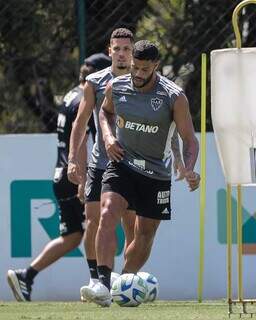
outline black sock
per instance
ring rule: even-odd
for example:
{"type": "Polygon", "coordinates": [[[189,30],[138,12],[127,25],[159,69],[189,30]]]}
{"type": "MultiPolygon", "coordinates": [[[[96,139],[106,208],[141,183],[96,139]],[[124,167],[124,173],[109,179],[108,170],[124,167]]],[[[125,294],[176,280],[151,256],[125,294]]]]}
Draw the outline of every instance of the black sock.
{"type": "Polygon", "coordinates": [[[30,282],[33,282],[33,280],[38,273],[39,272],[32,267],[30,265],[26,270],[25,275],[26,279],[30,282]]]}
{"type": "Polygon", "coordinates": [[[99,266],[97,267],[98,271],[99,278],[100,282],[104,285],[110,290],[110,284],[111,270],[108,266],[102,265],[104,266],[99,266]]]}
{"type": "Polygon", "coordinates": [[[97,268],[97,261],[92,259],[87,259],[87,261],[89,268],[90,273],[90,277],[94,279],[98,279],[99,278],[97,268]]]}

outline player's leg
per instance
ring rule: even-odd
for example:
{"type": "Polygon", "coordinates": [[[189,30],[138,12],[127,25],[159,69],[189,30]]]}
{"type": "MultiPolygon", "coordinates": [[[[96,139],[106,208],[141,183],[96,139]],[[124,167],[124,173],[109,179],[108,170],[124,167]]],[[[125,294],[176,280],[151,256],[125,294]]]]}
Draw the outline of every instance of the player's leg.
{"type": "MultiPolygon", "coordinates": [[[[86,227],[84,237],[84,246],[86,254],[88,267],[90,272],[90,281],[89,285],[93,285],[97,282],[98,278],[97,265],[95,245],[95,240],[98,227],[99,223],[100,213],[100,207],[101,185],[102,177],[104,170],[97,169],[89,167],[87,173],[87,178],[85,190],[85,201],[86,227]]],[[[81,299],[84,300],[82,297],[81,295],[81,299]]]]}
{"type": "Polygon", "coordinates": [[[69,182],[67,178],[66,170],[64,170],[63,175],[60,180],[54,182],[53,186],[55,195],[58,201],[58,204],[60,216],[60,237],[49,242],[45,247],[41,253],[30,265],[37,271],[41,271],[56,261],[67,253],[76,248],[80,243],[82,239],[84,230],[84,205],[80,201],[77,196],[77,186],[69,182]]]}
{"type": "Polygon", "coordinates": [[[125,264],[123,269],[123,273],[130,273],[128,272],[136,273],[145,263],[149,257],[156,232],[161,221],[170,219],[170,195],[171,181],[163,181],[154,179],[134,173],[136,184],[135,183],[136,188],[134,206],[136,208],[137,214],[136,218],[134,239],[127,249],[125,264]]]}
{"type": "Polygon", "coordinates": [[[124,267],[122,273],[137,273],[141,267],[145,264],[150,254],[156,232],[158,227],[160,223],[160,220],[156,220],[138,216],[136,218],[134,233],[134,238],[128,247],[126,251],[126,257],[124,267]]]}
{"type": "Polygon", "coordinates": [[[96,254],[97,258],[99,281],[93,287],[85,286],[81,288],[81,295],[89,301],[92,301],[103,306],[108,306],[111,304],[110,285],[111,272],[113,267],[114,259],[116,248],[116,234],[115,232],[117,224],[120,222],[121,214],[125,212],[127,207],[127,201],[123,197],[116,193],[110,192],[102,193],[101,200],[101,215],[98,229],[96,237],[96,254]]]}
{"type": "Polygon", "coordinates": [[[89,202],[85,205],[86,219],[86,227],[84,237],[84,246],[88,265],[90,274],[90,285],[92,285],[98,281],[97,262],[96,258],[95,241],[97,231],[99,222],[100,210],[100,203],[99,201],[95,201],[93,202],[89,202]]]}
{"type": "Polygon", "coordinates": [[[21,270],[8,270],[7,276],[8,282],[14,294],[15,298],[19,301],[30,301],[32,286],[34,279],[38,273],[78,246],[80,244],[83,234],[84,209],[78,198],[76,196],[78,187],[68,182],[65,172],[58,181],[54,183],[54,191],[57,198],[61,218],[60,225],[60,237],[49,242],[42,251],[32,262],[29,267],[21,270]]]}
{"type": "Polygon", "coordinates": [[[117,193],[111,192],[107,192],[102,194],[101,199],[101,215],[97,234],[96,239],[96,248],[98,268],[100,281],[109,288],[110,286],[110,274],[113,267],[114,262],[114,258],[117,244],[116,241],[116,234],[115,232],[117,224],[120,222],[121,215],[125,213],[127,206],[127,202],[122,196],[117,193]],[[101,272],[101,269],[106,269],[109,271],[107,273],[101,272]]]}
{"type": "Polygon", "coordinates": [[[66,254],[79,246],[82,239],[82,233],[79,231],[66,235],[61,236],[51,241],[46,245],[42,251],[33,261],[30,266],[35,270],[39,272],[46,268],[50,265],[55,262],[66,254]]]}
{"type": "Polygon", "coordinates": [[[101,206],[101,213],[99,225],[96,238],[96,252],[99,278],[100,282],[96,284],[93,288],[84,287],[84,294],[87,299],[103,306],[109,306],[111,303],[111,296],[109,291],[110,287],[110,281],[111,271],[113,267],[114,259],[116,248],[116,235],[115,231],[117,225],[120,221],[121,217],[126,211],[128,206],[128,202],[123,195],[125,192],[126,185],[124,177],[127,173],[122,171],[116,163],[110,163],[105,173],[102,183],[101,206]]]}
{"type": "MultiPolygon", "coordinates": [[[[42,251],[32,262],[29,267],[19,270],[8,270],[7,276],[8,282],[12,290],[17,301],[30,301],[33,282],[38,273],[40,272],[72,250],[76,248],[80,244],[83,235],[83,231],[81,227],[81,223],[79,223],[80,227],[80,231],[72,231],[72,229],[75,230],[74,227],[70,229],[66,223],[67,229],[64,233],[63,231],[61,236],[51,241],[46,245],[42,251]]],[[[75,210],[69,213],[75,215],[75,210]]],[[[81,208],[80,204],[77,205],[81,208]]]]}
{"type": "Polygon", "coordinates": [[[124,230],[125,236],[125,240],[124,255],[124,259],[126,259],[126,255],[127,249],[134,238],[134,231],[136,215],[136,212],[132,210],[127,210],[127,211],[122,217],[122,225],[124,230]]]}
{"type": "Polygon", "coordinates": [[[8,282],[12,290],[17,301],[31,301],[31,296],[32,286],[34,279],[38,273],[62,257],[67,253],[76,248],[80,243],[83,235],[81,231],[79,231],[65,236],[65,235],[59,237],[51,241],[46,245],[42,251],[32,262],[29,267],[19,270],[8,270],[7,276],[8,282]]]}

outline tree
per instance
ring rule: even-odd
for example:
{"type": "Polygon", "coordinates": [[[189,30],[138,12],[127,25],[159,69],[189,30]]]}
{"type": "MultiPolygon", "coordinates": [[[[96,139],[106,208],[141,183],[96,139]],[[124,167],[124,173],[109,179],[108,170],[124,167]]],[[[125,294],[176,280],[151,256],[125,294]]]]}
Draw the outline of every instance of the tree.
{"type": "Polygon", "coordinates": [[[1,131],[16,132],[51,131],[55,130],[55,122],[56,108],[53,98],[54,93],[59,92],[71,85],[75,78],[76,60],[75,50],[77,46],[76,31],[73,21],[74,13],[73,2],[61,0],[57,1],[10,0],[1,4],[1,13],[0,36],[1,50],[0,55],[1,75],[4,80],[0,85],[1,95],[1,131]],[[11,115],[10,122],[7,115],[11,115]],[[49,120],[53,119],[54,123],[49,120]]]}
{"type": "MultiPolygon", "coordinates": [[[[209,58],[211,50],[233,47],[234,43],[234,35],[231,22],[233,10],[240,0],[233,1],[227,0],[218,1],[212,0],[150,0],[148,3],[148,8],[138,26],[137,35],[140,37],[149,39],[158,44],[162,55],[162,66],[169,65],[169,68],[165,68],[169,77],[176,80],[181,83],[189,99],[194,123],[197,131],[200,131],[200,101],[201,79],[201,55],[204,51],[208,56],[208,78],[209,76],[209,58]]],[[[208,80],[208,87],[207,98],[208,102],[207,109],[207,129],[212,130],[210,110],[210,91],[208,80]]],[[[256,25],[251,23],[255,20],[255,14],[247,19],[249,26],[248,30],[247,43],[251,41],[250,35],[252,35],[255,43],[255,39],[252,26],[256,25]]]]}
{"type": "MultiPolygon", "coordinates": [[[[6,1],[0,0],[0,123],[0,132],[54,132],[57,110],[56,97],[61,96],[77,82],[79,64],[78,60],[79,52],[78,44],[77,1],[71,0],[12,0],[6,1]]],[[[189,98],[196,129],[200,129],[200,61],[201,53],[205,51],[209,55],[211,50],[234,46],[234,35],[231,23],[231,16],[234,8],[241,0],[224,0],[220,1],[210,0],[142,0],[138,1],[116,0],[92,0],[85,2],[87,55],[97,52],[106,50],[110,35],[114,28],[123,26],[128,27],[136,32],[137,39],[148,39],[154,42],[159,46],[162,57],[161,61],[165,74],[183,86],[189,98]]],[[[244,37],[243,42],[245,46],[255,45],[255,5],[246,7],[240,20],[241,28],[244,37]]],[[[210,94],[208,85],[208,98],[207,129],[211,131],[210,104],[210,94]]]]}
{"type": "MultiPolygon", "coordinates": [[[[76,1],[72,0],[18,0],[11,0],[7,1],[0,0],[0,79],[5,80],[0,82],[1,101],[0,120],[0,132],[36,132],[40,131],[49,132],[55,131],[57,108],[55,97],[64,93],[77,82],[79,65],[78,56],[79,50],[78,46],[77,13],[76,1]]],[[[105,50],[110,34],[115,27],[128,26],[135,31],[137,19],[141,17],[141,12],[147,1],[144,0],[129,4],[126,0],[120,1],[113,0],[107,1],[95,0],[86,2],[86,11],[87,45],[88,51],[86,55],[105,50]]]]}
{"type": "Polygon", "coordinates": [[[108,1],[102,0],[95,0],[91,1],[86,1],[86,5],[87,29],[87,43],[88,55],[93,54],[93,53],[106,50],[108,45],[110,36],[112,32],[115,28],[124,27],[131,29],[134,33],[137,28],[137,24],[138,20],[142,18],[144,11],[147,7],[147,0],[134,1],[120,0],[112,0],[108,1]]]}

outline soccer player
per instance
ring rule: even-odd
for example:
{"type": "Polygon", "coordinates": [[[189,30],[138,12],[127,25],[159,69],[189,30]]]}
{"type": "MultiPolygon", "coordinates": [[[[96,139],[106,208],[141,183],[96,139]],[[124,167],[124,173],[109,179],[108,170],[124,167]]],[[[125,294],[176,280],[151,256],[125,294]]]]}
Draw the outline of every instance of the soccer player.
{"type": "MultiPolygon", "coordinates": [[[[85,59],[84,62],[88,68],[91,74],[92,73],[101,70],[111,65],[111,58],[105,54],[103,53],[95,53],[85,59]]],[[[93,114],[92,114],[88,122],[88,128],[87,128],[90,133],[92,137],[93,143],[95,142],[96,130],[93,114]]]]}
{"type": "MultiPolygon", "coordinates": [[[[125,28],[118,28],[112,32],[110,39],[109,54],[112,59],[112,66],[105,69],[89,75],[86,79],[86,83],[84,89],[84,97],[80,104],[78,113],[72,129],[68,165],[68,177],[71,182],[78,184],[82,182],[83,174],[79,165],[78,156],[78,152],[82,143],[85,132],[85,128],[93,111],[96,128],[96,140],[94,144],[88,167],[85,196],[86,228],[84,242],[88,265],[90,272],[90,279],[89,286],[94,286],[98,281],[97,261],[95,250],[95,240],[100,214],[100,201],[102,176],[105,170],[108,160],[105,149],[99,124],[99,113],[100,107],[104,98],[104,93],[107,83],[115,77],[128,73],[130,69],[132,50],[134,41],[132,32],[125,28]]],[[[134,236],[134,224],[135,216],[134,212],[130,211],[124,216],[123,225],[126,237],[126,245],[132,241],[134,236]]],[[[81,299],[83,300],[82,287],[81,289],[81,299]]]]}
{"type": "Polygon", "coordinates": [[[103,306],[111,305],[110,283],[109,279],[113,264],[113,260],[116,247],[114,236],[115,227],[121,216],[125,214],[127,207],[131,204],[135,209],[137,214],[133,240],[127,248],[123,273],[136,273],[145,263],[149,257],[156,232],[161,221],[170,219],[171,157],[171,138],[175,125],[183,141],[183,155],[185,166],[185,178],[191,192],[199,187],[200,175],[193,171],[197,159],[199,146],[195,135],[187,98],[181,89],[171,81],[157,73],[159,62],[159,50],[153,43],[143,40],[135,43],[134,47],[130,74],[114,79],[106,88],[105,97],[100,113],[100,122],[107,155],[112,160],[108,164],[102,182],[101,207],[101,215],[96,240],[96,248],[99,276],[100,281],[93,287],[84,287],[84,293],[85,298],[103,306]],[[114,134],[111,124],[115,117],[117,126],[114,134]]]}
{"type": "MultiPolygon", "coordinates": [[[[35,277],[38,273],[75,248],[80,244],[84,230],[83,226],[84,220],[84,206],[81,202],[84,197],[84,184],[75,185],[67,180],[67,169],[69,146],[69,141],[73,122],[76,117],[79,104],[83,94],[83,90],[86,76],[100,68],[108,66],[110,62],[109,58],[100,54],[100,57],[96,55],[89,57],[89,62],[81,66],[79,77],[79,85],[74,88],[65,95],[63,102],[58,114],[57,126],[58,142],[57,148],[58,153],[54,177],[53,189],[58,202],[60,214],[60,236],[48,243],[42,251],[32,262],[26,269],[18,270],[8,270],[7,276],[8,282],[17,301],[30,301],[33,281],[35,277]]],[[[78,161],[83,161],[83,166],[86,150],[83,142],[78,152],[78,161]]],[[[84,166],[83,175],[87,169],[84,166]]]]}

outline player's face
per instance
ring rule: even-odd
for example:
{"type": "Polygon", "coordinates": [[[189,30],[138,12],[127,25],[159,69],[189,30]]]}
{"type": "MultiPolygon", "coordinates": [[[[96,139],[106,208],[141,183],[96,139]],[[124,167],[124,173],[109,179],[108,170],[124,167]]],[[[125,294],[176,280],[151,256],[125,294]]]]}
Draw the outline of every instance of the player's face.
{"type": "Polygon", "coordinates": [[[127,72],[130,68],[130,66],[132,54],[132,44],[130,39],[128,38],[115,38],[111,40],[111,43],[109,49],[109,54],[112,58],[112,63],[113,67],[121,70],[123,69],[127,69],[127,72]]]}
{"type": "Polygon", "coordinates": [[[133,58],[131,64],[131,75],[134,86],[138,88],[142,88],[146,85],[152,80],[154,73],[155,73],[158,66],[158,62],[154,62],[150,60],[140,60],[133,58]]]}

